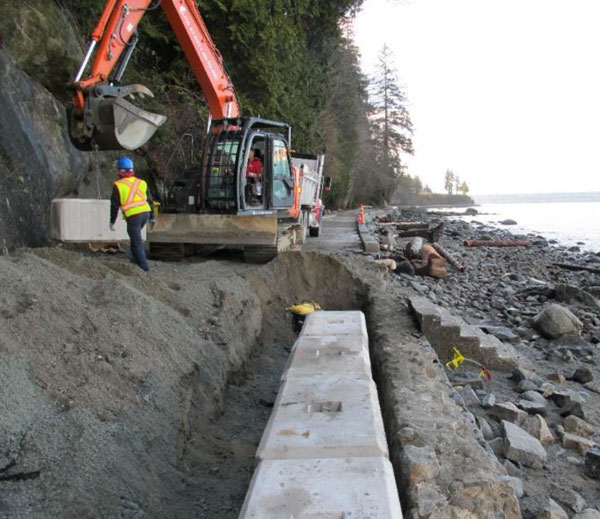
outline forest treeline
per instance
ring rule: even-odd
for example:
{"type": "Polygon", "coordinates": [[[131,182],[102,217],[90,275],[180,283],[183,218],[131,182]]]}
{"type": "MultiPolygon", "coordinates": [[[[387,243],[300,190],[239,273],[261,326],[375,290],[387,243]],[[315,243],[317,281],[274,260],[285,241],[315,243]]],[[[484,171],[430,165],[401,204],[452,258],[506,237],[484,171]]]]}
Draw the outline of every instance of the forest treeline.
{"type": "MultiPolygon", "coordinates": [[[[380,204],[391,201],[404,172],[401,156],[412,151],[412,128],[404,94],[398,85],[390,49],[382,49],[377,77],[368,79],[361,71],[357,49],[353,45],[350,29],[352,15],[360,8],[362,0],[270,0],[203,0],[198,2],[199,9],[224,61],[240,99],[243,115],[255,115],[291,123],[293,130],[293,148],[301,152],[326,153],[326,174],[333,178],[333,187],[326,202],[330,207],[351,207],[361,203],[380,204]]],[[[140,42],[124,79],[125,83],[141,83],[149,86],[156,96],[145,108],[166,114],[170,120],[140,152],[140,157],[167,184],[181,169],[190,165],[192,152],[200,153],[208,115],[201,91],[163,13],[158,9],[144,17],[140,26],[140,42]]],[[[103,0],[56,0],[71,16],[84,42],[98,19],[104,4],[103,0]]]]}

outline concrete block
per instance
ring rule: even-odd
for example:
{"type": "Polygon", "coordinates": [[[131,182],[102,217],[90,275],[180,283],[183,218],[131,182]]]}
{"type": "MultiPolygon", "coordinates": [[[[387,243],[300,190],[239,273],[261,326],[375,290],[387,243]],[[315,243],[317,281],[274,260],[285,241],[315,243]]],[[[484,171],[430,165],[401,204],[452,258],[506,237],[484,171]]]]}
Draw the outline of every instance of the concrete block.
{"type": "Polygon", "coordinates": [[[304,379],[288,378],[282,386],[257,452],[257,457],[261,459],[324,458],[347,457],[388,457],[388,451],[385,433],[375,385],[371,380],[331,378],[304,379]]]}
{"type": "Polygon", "coordinates": [[[269,460],[260,462],[251,482],[239,519],[341,519],[345,518],[402,519],[402,514],[392,467],[388,459],[382,458],[330,458],[326,459],[292,460],[269,460]]]}
{"type": "Polygon", "coordinates": [[[320,377],[328,378],[333,377],[343,378],[372,379],[367,339],[362,336],[321,337],[300,337],[292,349],[286,369],[281,380],[291,377],[313,378],[320,377]]]}
{"type": "MultiPolygon", "coordinates": [[[[51,204],[51,238],[65,242],[83,243],[88,242],[112,242],[129,240],[126,230],[126,222],[119,213],[115,226],[117,231],[109,230],[110,208],[110,200],[88,199],[54,199],[51,204]]],[[[146,240],[146,228],[142,233],[142,238],[146,240]]]]}
{"type": "Polygon", "coordinates": [[[512,371],[518,366],[518,356],[513,346],[502,342],[492,335],[487,334],[477,327],[467,324],[462,318],[454,316],[444,309],[435,305],[426,297],[418,296],[410,298],[410,304],[417,317],[423,333],[435,350],[443,363],[453,358],[453,348],[457,347],[465,356],[483,363],[487,368],[503,371],[512,371]]]}
{"type": "Polygon", "coordinates": [[[306,319],[301,332],[301,336],[332,336],[361,335],[368,338],[365,317],[363,313],[359,311],[318,311],[309,315],[306,319]]]}

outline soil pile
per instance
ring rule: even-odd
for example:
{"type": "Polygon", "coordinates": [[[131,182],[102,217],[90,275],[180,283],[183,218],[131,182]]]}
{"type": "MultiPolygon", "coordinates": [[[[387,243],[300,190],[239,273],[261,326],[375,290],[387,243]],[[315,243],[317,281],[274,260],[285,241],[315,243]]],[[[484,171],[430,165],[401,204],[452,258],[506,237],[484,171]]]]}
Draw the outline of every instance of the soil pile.
{"type": "Polygon", "coordinates": [[[0,449],[2,478],[7,481],[0,510],[11,517],[115,517],[144,517],[143,510],[153,510],[153,516],[175,516],[172,506],[184,486],[178,465],[188,428],[187,416],[195,406],[207,417],[219,410],[222,391],[231,372],[240,368],[260,334],[262,314],[260,302],[247,281],[232,272],[223,277],[221,264],[210,262],[174,272],[148,276],[122,260],[112,258],[102,261],[59,249],[42,249],[0,258],[0,366],[2,381],[0,449]]]}

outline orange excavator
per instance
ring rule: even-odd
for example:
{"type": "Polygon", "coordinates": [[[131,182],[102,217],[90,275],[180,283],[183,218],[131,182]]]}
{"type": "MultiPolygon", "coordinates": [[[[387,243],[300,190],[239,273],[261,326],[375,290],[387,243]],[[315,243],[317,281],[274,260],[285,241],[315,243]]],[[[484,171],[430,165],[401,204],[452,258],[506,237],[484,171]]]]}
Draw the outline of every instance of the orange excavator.
{"type": "MultiPolygon", "coordinates": [[[[148,236],[151,252],[159,256],[191,252],[202,246],[242,246],[247,261],[265,261],[275,256],[278,251],[304,240],[314,202],[320,198],[320,192],[301,197],[301,179],[310,177],[308,170],[311,161],[305,160],[306,154],[294,158],[290,152],[291,128],[288,124],[254,117],[241,117],[238,99],[220,53],[211,38],[194,0],[159,0],[152,6],[150,0],[108,0],[98,24],[91,34],[91,43],[73,82],[75,92],[69,118],[69,134],[75,146],[82,150],[134,150],[144,145],[165,122],[167,117],[140,109],[128,100],[153,95],[144,85],[119,85],[138,40],[137,26],[146,12],[161,6],[204,93],[210,112],[209,126],[200,163],[182,173],[170,190],[154,229],[148,236]],[[259,159],[261,165],[250,174],[249,162],[259,159]],[[85,74],[93,57],[90,72],[85,74]]],[[[322,175],[322,156],[313,156],[321,165],[318,175],[322,175]]],[[[319,177],[315,183],[321,190],[324,183],[319,177]]]]}

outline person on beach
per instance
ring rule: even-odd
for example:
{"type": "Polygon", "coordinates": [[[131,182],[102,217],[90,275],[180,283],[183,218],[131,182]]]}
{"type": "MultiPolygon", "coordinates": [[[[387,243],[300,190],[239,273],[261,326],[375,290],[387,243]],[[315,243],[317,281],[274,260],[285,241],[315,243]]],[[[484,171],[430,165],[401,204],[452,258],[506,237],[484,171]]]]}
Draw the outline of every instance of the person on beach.
{"type": "Polygon", "coordinates": [[[149,265],[146,256],[142,236],[142,230],[147,223],[153,228],[155,223],[154,215],[152,211],[153,201],[146,182],[134,176],[134,163],[129,157],[121,157],[117,163],[117,175],[120,179],[113,183],[113,188],[111,198],[110,226],[111,231],[115,231],[115,224],[120,208],[127,223],[127,231],[130,238],[132,255],[135,262],[145,271],[149,271],[149,265]]]}

